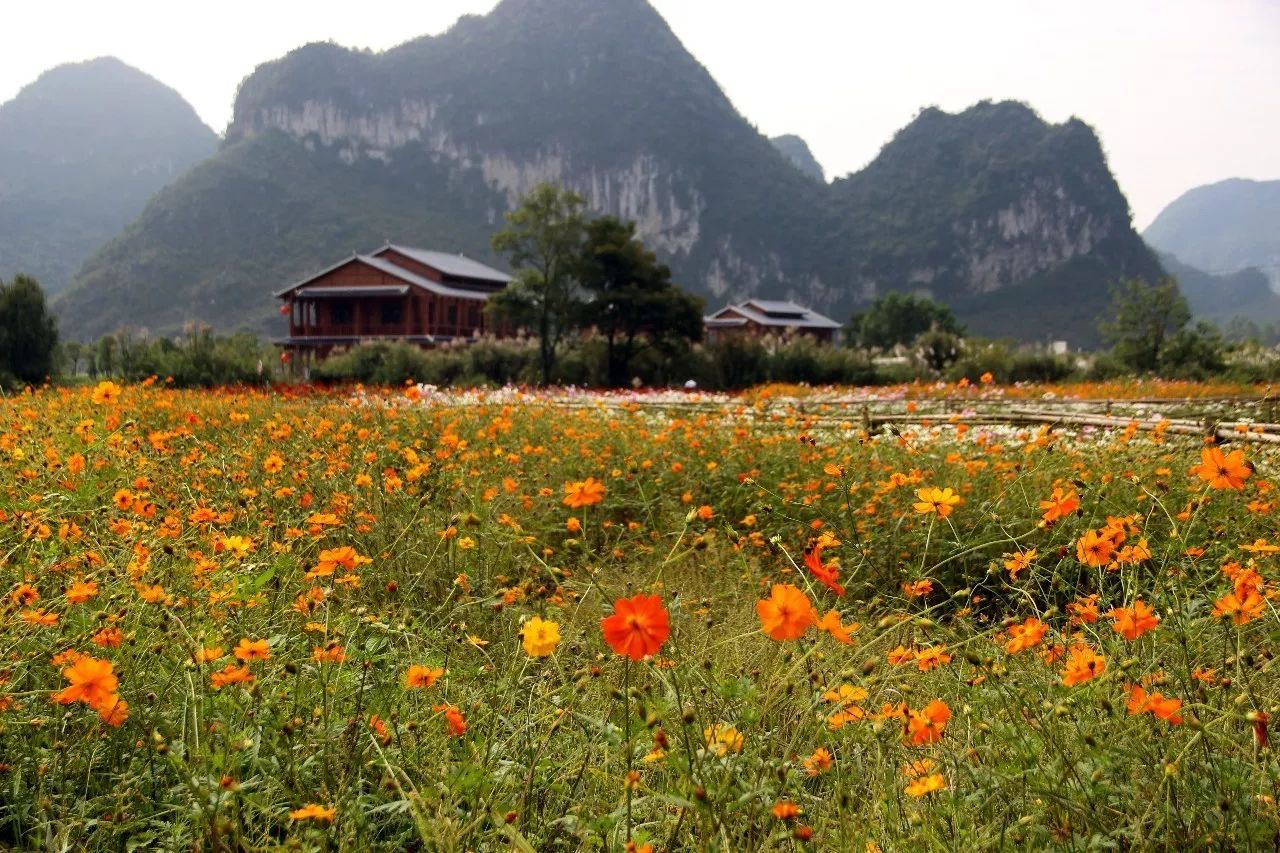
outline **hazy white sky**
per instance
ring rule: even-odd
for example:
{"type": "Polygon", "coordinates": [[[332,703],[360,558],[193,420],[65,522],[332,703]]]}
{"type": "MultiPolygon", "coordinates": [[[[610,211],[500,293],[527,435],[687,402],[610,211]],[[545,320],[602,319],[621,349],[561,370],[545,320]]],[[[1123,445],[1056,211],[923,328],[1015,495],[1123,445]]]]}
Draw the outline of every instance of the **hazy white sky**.
{"type": "MultiPolygon", "coordinates": [[[[1280,178],[1280,0],[792,0],[652,0],[687,47],[706,65],[744,115],[766,134],[798,133],[807,140],[831,177],[859,169],[924,105],[957,110],[983,98],[1025,100],[1054,122],[1076,114],[1096,128],[1142,228],[1170,201],[1193,186],[1230,177],[1280,178]]],[[[52,65],[109,54],[117,56],[179,90],[214,129],[222,132],[229,119],[237,84],[258,65],[308,41],[332,39],[345,45],[383,49],[419,35],[444,31],[460,14],[488,12],[497,0],[225,0],[201,5],[172,0],[0,0],[4,38],[0,50],[0,103],[52,65]]]]}

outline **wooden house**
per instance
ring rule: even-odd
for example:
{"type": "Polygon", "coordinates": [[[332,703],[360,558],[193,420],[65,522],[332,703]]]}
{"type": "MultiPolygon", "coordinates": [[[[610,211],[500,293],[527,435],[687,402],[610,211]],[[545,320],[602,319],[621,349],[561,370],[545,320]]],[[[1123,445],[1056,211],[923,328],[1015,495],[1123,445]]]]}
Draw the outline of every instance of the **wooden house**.
{"type": "Polygon", "coordinates": [[[728,335],[742,335],[756,337],[767,335],[797,334],[809,336],[822,343],[832,343],[842,324],[813,311],[790,302],[754,299],[737,304],[729,305],[704,319],[706,339],[711,342],[728,335]]]}
{"type": "Polygon", "coordinates": [[[304,363],[367,341],[395,340],[428,347],[457,340],[470,340],[487,333],[502,334],[511,330],[491,328],[484,311],[488,298],[511,282],[511,276],[464,256],[388,244],[369,255],[357,254],[273,294],[284,302],[280,311],[288,317],[288,335],[275,341],[288,354],[301,356],[304,363]]]}

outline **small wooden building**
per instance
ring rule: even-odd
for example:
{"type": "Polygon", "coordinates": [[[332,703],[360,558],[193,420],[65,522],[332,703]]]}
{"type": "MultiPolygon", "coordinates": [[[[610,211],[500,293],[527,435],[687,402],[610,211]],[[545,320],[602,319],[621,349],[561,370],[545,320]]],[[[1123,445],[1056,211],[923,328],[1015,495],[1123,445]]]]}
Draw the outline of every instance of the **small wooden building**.
{"type": "Polygon", "coordinates": [[[387,340],[405,341],[427,347],[489,333],[501,334],[510,330],[491,328],[483,310],[490,296],[504,288],[512,280],[509,275],[463,256],[389,244],[368,255],[357,254],[273,294],[284,302],[280,311],[288,317],[289,333],[274,343],[306,362],[366,341],[387,340]]]}
{"type": "Polygon", "coordinates": [[[734,305],[729,305],[704,319],[707,341],[712,342],[727,335],[742,335],[759,337],[769,334],[797,334],[809,336],[822,343],[832,343],[842,324],[813,311],[790,302],[754,299],[734,305]]]}

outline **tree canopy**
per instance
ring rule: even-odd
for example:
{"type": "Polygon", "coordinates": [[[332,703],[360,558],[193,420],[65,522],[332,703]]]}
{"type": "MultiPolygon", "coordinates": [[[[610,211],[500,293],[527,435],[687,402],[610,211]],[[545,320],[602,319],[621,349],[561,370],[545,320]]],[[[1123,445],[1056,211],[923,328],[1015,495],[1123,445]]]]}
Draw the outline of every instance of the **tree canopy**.
{"type": "Polygon", "coordinates": [[[635,224],[610,217],[595,219],[588,225],[578,275],[587,299],[578,311],[582,325],[595,327],[605,339],[608,383],[617,387],[629,380],[632,361],[641,350],[653,346],[669,352],[692,341],[702,340],[704,301],[683,291],[671,281],[671,272],[635,235],[635,224]]]}
{"type": "Polygon", "coordinates": [[[499,317],[534,330],[539,339],[543,384],[549,383],[556,359],[556,348],[573,322],[577,304],[581,301],[577,280],[586,225],[583,209],[585,201],[577,193],[543,182],[522,198],[518,207],[506,215],[507,228],[494,234],[492,240],[493,250],[506,257],[514,272],[515,280],[490,300],[489,310],[499,317]]]}
{"type": "Polygon", "coordinates": [[[39,383],[54,372],[54,358],[58,337],[56,322],[47,308],[44,292],[34,278],[20,274],[8,285],[0,284],[0,383],[7,375],[23,383],[39,383]]]}
{"type": "Polygon", "coordinates": [[[946,306],[929,299],[906,293],[892,291],[877,298],[867,310],[856,314],[851,318],[849,341],[851,345],[869,348],[889,349],[897,345],[910,345],[922,334],[933,329],[961,336],[965,330],[946,306]]]}
{"type": "Polygon", "coordinates": [[[1112,288],[1112,304],[1110,316],[1098,324],[1105,341],[1112,346],[1113,354],[1126,365],[1136,370],[1147,372],[1159,369],[1167,343],[1187,326],[1191,319],[1189,308],[1175,281],[1169,278],[1155,285],[1136,279],[1127,279],[1112,288]]]}

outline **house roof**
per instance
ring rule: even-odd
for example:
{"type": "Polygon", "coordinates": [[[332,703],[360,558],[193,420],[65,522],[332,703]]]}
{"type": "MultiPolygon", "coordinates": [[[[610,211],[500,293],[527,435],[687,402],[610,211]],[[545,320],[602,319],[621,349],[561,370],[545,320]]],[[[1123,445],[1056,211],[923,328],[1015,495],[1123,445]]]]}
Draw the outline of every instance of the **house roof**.
{"type": "Polygon", "coordinates": [[[729,305],[704,319],[705,324],[713,328],[743,325],[747,320],[762,326],[785,328],[791,327],[815,329],[840,329],[841,324],[821,314],[790,302],[751,299],[742,303],[729,305]]]}
{"type": "MultiPolygon", "coordinates": [[[[357,254],[349,257],[325,269],[274,293],[275,297],[280,298],[299,290],[319,278],[352,263],[361,263],[406,283],[439,295],[478,301],[486,301],[490,294],[486,292],[444,285],[419,276],[412,272],[380,258],[357,254]]],[[[375,292],[385,290],[386,286],[361,288],[346,288],[359,292],[352,295],[388,295],[375,292]]],[[[310,298],[317,298],[316,290],[329,290],[325,288],[308,288],[310,298]]]]}
{"type": "Polygon", "coordinates": [[[501,284],[508,284],[514,279],[507,274],[460,254],[452,254],[409,247],[389,243],[378,252],[390,249],[420,262],[448,276],[489,281],[501,284]]]}

